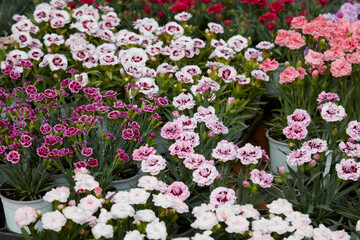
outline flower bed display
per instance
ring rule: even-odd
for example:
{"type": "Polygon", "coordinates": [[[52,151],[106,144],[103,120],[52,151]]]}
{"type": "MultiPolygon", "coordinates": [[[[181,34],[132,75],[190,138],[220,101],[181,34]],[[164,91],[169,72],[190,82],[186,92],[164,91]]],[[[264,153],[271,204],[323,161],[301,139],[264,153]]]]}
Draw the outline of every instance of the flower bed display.
{"type": "MultiPolygon", "coordinates": [[[[199,1],[145,1],[103,2],[87,1],[54,0],[34,6],[35,10],[26,16],[15,15],[11,35],[1,40],[0,113],[0,173],[4,180],[0,188],[1,198],[24,202],[44,200],[49,206],[44,211],[24,205],[12,210],[17,212],[6,219],[9,230],[22,233],[25,239],[192,239],[355,239],[360,233],[360,161],[360,121],[357,107],[360,102],[358,81],[359,47],[357,3],[344,3],[336,17],[325,14],[328,1],[199,1]],[[282,143],[283,163],[272,152],[269,159],[266,145],[258,146],[258,141],[247,142],[254,126],[242,137],[258,112],[269,106],[262,100],[279,101],[281,108],[274,111],[270,117],[268,137],[282,143]],[[151,18],[152,9],[163,9],[156,18],[151,18]],[[136,11],[139,5],[145,6],[145,15],[136,11]]],[[[270,150],[278,150],[271,144],[270,150]]]]}

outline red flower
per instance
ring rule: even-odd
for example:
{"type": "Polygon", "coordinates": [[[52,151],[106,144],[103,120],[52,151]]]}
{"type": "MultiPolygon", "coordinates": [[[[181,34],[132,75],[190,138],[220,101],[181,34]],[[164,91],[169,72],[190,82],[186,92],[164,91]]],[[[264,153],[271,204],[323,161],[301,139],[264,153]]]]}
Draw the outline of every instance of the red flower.
{"type": "Polygon", "coordinates": [[[183,12],[184,12],[188,11],[189,7],[186,3],[181,2],[177,2],[170,8],[172,9],[174,13],[183,12]]]}
{"type": "Polygon", "coordinates": [[[157,15],[158,18],[160,18],[164,17],[165,14],[163,13],[165,12],[159,11],[157,15]]]}
{"type": "Polygon", "coordinates": [[[145,7],[144,10],[145,14],[150,14],[150,8],[149,7],[145,7]]]}
{"type": "Polygon", "coordinates": [[[76,2],[70,2],[72,3],[68,6],[72,9],[75,9],[76,7],[76,2]]]}
{"type": "Polygon", "coordinates": [[[324,5],[328,4],[328,0],[319,0],[319,3],[323,5],[324,5]]]}
{"type": "Polygon", "coordinates": [[[207,10],[208,13],[218,13],[225,9],[227,7],[223,6],[220,2],[219,4],[215,4],[209,7],[207,10]]]}
{"type": "Polygon", "coordinates": [[[198,0],[201,2],[205,4],[210,3],[213,1],[211,0],[198,0]]]}
{"type": "Polygon", "coordinates": [[[261,8],[265,7],[268,3],[268,1],[266,0],[253,0],[253,3],[252,4],[256,5],[260,8],[261,8]]]}
{"type": "Polygon", "coordinates": [[[284,3],[288,3],[291,4],[295,2],[295,0],[279,0],[284,3]]]}
{"type": "Polygon", "coordinates": [[[270,22],[269,24],[268,22],[266,26],[269,31],[272,31],[274,29],[275,25],[275,23],[270,22]]]}
{"type": "Polygon", "coordinates": [[[224,22],[224,23],[226,26],[230,26],[230,24],[231,24],[229,19],[225,19],[224,22]]]}
{"type": "Polygon", "coordinates": [[[278,18],[275,13],[271,12],[268,12],[259,17],[259,19],[258,19],[260,24],[264,24],[264,22],[267,22],[272,20],[276,21],[278,18]]]}
{"type": "Polygon", "coordinates": [[[79,0],[79,2],[90,5],[91,4],[95,2],[95,0],[79,0]]]}
{"type": "Polygon", "coordinates": [[[290,25],[294,17],[295,16],[289,17],[291,16],[286,16],[286,22],[290,25]]]}
{"type": "Polygon", "coordinates": [[[285,4],[281,2],[277,1],[278,2],[275,2],[269,5],[268,8],[270,10],[275,13],[277,13],[285,8],[285,4]]]}

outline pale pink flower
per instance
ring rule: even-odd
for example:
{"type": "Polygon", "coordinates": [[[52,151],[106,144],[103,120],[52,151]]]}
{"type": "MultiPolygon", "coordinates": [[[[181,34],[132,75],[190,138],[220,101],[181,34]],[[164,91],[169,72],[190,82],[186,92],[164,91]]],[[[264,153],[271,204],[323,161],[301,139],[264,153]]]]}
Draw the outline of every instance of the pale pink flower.
{"type": "Polygon", "coordinates": [[[214,162],[212,161],[207,161],[203,155],[197,154],[191,154],[185,159],[183,163],[184,163],[185,167],[187,167],[189,169],[196,169],[201,166],[201,165],[206,163],[209,164],[214,165],[214,162]]]}
{"type": "Polygon", "coordinates": [[[345,152],[347,156],[352,157],[359,157],[360,155],[360,144],[353,143],[351,142],[343,143],[345,142],[340,142],[339,145],[339,149],[343,152],[345,152]]]}
{"type": "Polygon", "coordinates": [[[25,207],[18,208],[15,212],[15,216],[14,219],[16,224],[20,229],[27,226],[32,223],[34,223],[37,219],[37,214],[34,208],[25,206],[25,207]]]}
{"type": "Polygon", "coordinates": [[[269,210],[270,213],[277,214],[283,214],[286,216],[291,213],[293,212],[292,204],[287,200],[285,199],[280,198],[275,200],[274,200],[269,204],[266,205],[266,206],[269,210]]]}
{"type": "Polygon", "coordinates": [[[151,194],[144,189],[140,188],[132,188],[129,193],[129,196],[130,204],[146,204],[147,201],[151,194]]]}
{"type": "Polygon", "coordinates": [[[232,48],[237,52],[239,52],[244,49],[248,46],[248,40],[244,37],[240,35],[234,35],[236,36],[232,36],[227,42],[228,46],[232,48]]]}
{"type": "Polygon", "coordinates": [[[225,223],[227,226],[225,230],[226,232],[230,233],[243,234],[250,229],[249,228],[250,222],[243,216],[239,215],[237,216],[230,216],[225,222],[225,223]]]}
{"type": "Polygon", "coordinates": [[[168,187],[166,191],[166,194],[169,194],[184,201],[190,196],[190,193],[187,185],[182,182],[177,181],[175,182],[174,182],[170,185],[168,187]]]}
{"type": "Polygon", "coordinates": [[[190,155],[194,153],[194,150],[190,142],[186,141],[181,141],[177,140],[176,142],[171,145],[170,144],[169,150],[171,155],[176,155],[180,158],[185,158],[190,155]]]}
{"type": "Polygon", "coordinates": [[[194,131],[197,125],[197,120],[195,118],[191,118],[187,116],[183,115],[181,115],[176,119],[172,122],[179,124],[181,126],[182,126],[183,131],[194,131]]]}
{"type": "Polygon", "coordinates": [[[322,53],[316,52],[310,49],[308,53],[305,57],[305,62],[307,65],[311,65],[313,68],[317,68],[323,65],[324,63],[324,58],[322,53]]]}
{"type": "Polygon", "coordinates": [[[184,141],[189,143],[192,148],[194,148],[199,145],[200,145],[200,139],[199,134],[194,132],[186,131],[181,134],[177,140],[178,141],[184,141]]]}
{"type": "Polygon", "coordinates": [[[173,98],[173,105],[180,110],[191,109],[195,106],[195,102],[192,95],[190,93],[186,94],[184,93],[182,93],[176,97],[173,98]]]}
{"type": "Polygon", "coordinates": [[[193,181],[197,183],[198,186],[203,186],[212,184],[217,177],[218,177],[219,173],[216,168],[215,166],[208,164],[203,164],[197,169],[193,172],[193,181]]]}
{"type": "Polygon", "coordinates": [[[209,23],[208,24],[208,25],[210,32],[213,32],[217,34],[220,33],[224,33],[224,29],[223,28],[220,24],[216,24],[216,23],[211,22],[209,23]]]}
{"type": "Polygon", "coordinates": [[[89,217],[88,213],[84,210],[78,207],[74,206],[69,206],[64,209],[63,210],[62,212],[66,218],[71,220],[76,223],[81,225],[87,222],[88,217],[89,217]]]}
{"type": "Polygon", "coordinates": [[[173,122],[168,122],[162,127],[161,132],[161,136],[166,139],[177,139],[180,135],[183,132],[182,127],[180,124],[173,122]]]}
{"type": "Polygon", "coordinates": [[[323,152],[327,150],[327,142],[324,140],[317,138],[308,141],[304,143],[303,144],[302,148],[307,150],[312,154],[319,153],[323,152]]]}
{"type": "Polygon", "coordinates": [[[215,117],[216,119],[215,111],[214,107],[210,106],[206,108],[202,106],[199,106],[197,109],[197,111],[194,115],[195,119],[199,122],[206,122],[211,119],[215,117]]]}
{"type": "Polygon", "coordinates": [[[211,212],[201,212],[196,218],[195,222],[192,223],[191,226],[193,228],[204,230],[212,230],[212,228],[218,224],[218,221],[216,216],[215,213],[211,212]]]}
{"type": "Polygon", "coordinates": [[[211,192],[210,197],[210,204],[211,204],[216,207],[216,208],[225,204],[234,204],[236,200],[236,195],[234,190],[229,188],[221,187],[217,187],[211,192]]]}
{"type": "Polygon", "coordinates": [[[212,157],[222,162],[226,162],[231,160],[235,160],[236,158],[237,151],[237,147],[233,142],[229,142],[226,140],[221,140],[217,145],[215,149],[213,149],[212,153],[212,157]]]}
{"type": "Polygon", "coordinates": [[[226,66],[221,67],[218,71],[218,76],[222,78],[225,83],[229,83],[233,81],[234,81],[235,77],[237,76],[237,72],[235,68],[231,66],[226,65],[226,66]]]}
{"type": "Polygon", "coordinates": [[[310,116],[306,110],[300,109],[296,109],[291,115],[287,116],[287,119],[288,125],[293,125],[291,124],[297,123],[301,124],[307,127],[310,124],[311,120],[310,116]]]}
{"type": "Polygon", "coordinates": [[[251,177],[250,178],[253,183],[257,184],[261,187],[263,188],[267,188],[271,187],[271,183],[273,179],[273,176],[270,174],[268,174],[264,171],[260,171],[257,169],[255,169],[250,172],[251,177]]]}
{"type": "Polygon", "coordinates": [[[146,190],[152,191],[156,189],[157,189],[158,183],[158,179],[156,177],[152,176],[144,176],[139,179],[138,186],[144,188],[146,190]]]}
{"type": "Polygon", "coordinates": [[[324,240],[331,239],[332,233],[332,231],[328,228],[326,227],[322,224],[320,224],[318,228],[314,228],[313,233],[313,239],[319,239],[324,240]]]}
{"type": "Polygon", "coordinates": [[[132,153],[133,159],[133,160],[140,161],[147,159],[150,155],[154,155],[156,152],[155,148],[147,146],[149,145],[147,143],[145,146],[141,146],[140,148],[134,150],[133,155],[132,153]]]}
{"type": "Polygon", "coordinates": [[[335,168],[337,172],[337,174],[340,179],[347,180],[357,181],[359,179],[360,175],[360,163],[357,163],[355,159],[351,158],[349,159],[342,159],[340,163],[336,164],[335,168]]]}
{"type": "Polygon", "coordinates": [[[286,44],[287,47],[293,50],[298,49],[304,46],[305,44],[305,40],[303,39],[301,34],[297,32],[293,32],[288,39],[288,40],[286,44]]]}
{"type": "Polygon", "coordinates": [[[246,165],[253,164],[257,164],[262,157],[262,151],[261,147],[257,146],[253,146],[251,143],[247,143],[246,145],[238,149],[237,154],[237,158],[239,158],[242,164],[246,165]]]}
{"type": "Polygon", "coordinates": [[[213,131],[214,134],[227,134],[229,133],[229,129],[220,121],[219,121],[217,117],[216,118],[212,118],[205,122],[206,127],[213,131]]]}
{"type": "Polygon", "coordinates": [[[95,239],[99,239],[102,237],[104,237],[106,239],[113,239],[114,233],[113,227],[114,226],[103,223],[99,222],[101,223],[97,223],[91,230],[92,233],[95,239]]]}
{"type": "Polygon", "coordinates": [[[67,220],[64,215],[57,210],[53,212],[48,212],[43,215],[41,220],[43,225],[41,226],[45,229],[51,230],[57,232],[59,232],[62,228],[66,224],[67,220]]]}
{"type": "Polygon", "coordinates": [[[283,129],[283,133],[286,137],[288,139],[295,139],[299,140],[303,139],[307,136],[308,132],[305,125],[296,122],[291,125],[283,129]]]}
{"type": "Polygon", "coordinates": [[[165,169],[166,167],[166,161],[162,156],[158,155],[150,155],[149,157],[141,162],[141,171],[150,173],[152,175],[157,175],[160,171],[165,169]]]}
{"type": "Polygon", "coordinates": [[[174,16],[174,18],[175,20],[180,21],[185,21],[189,20],[192,16],[193,15],[187,12],[182,12],[177,14],[174,16]]]}
{"type": "Polygon", "coordinates": [[[340,121],[346,118],[347,116],[347,115],[344,108],[340,105],[338,105],[332,102],[328,102],[324,104],[323,103],[321,110],[321,115],[324,120],[328,122],[333,122],[340,121]]]}
{"type": "Polygon", "coordinates": [[[165,223],[162,220],[161,222],[157,221],[150,222],[152,223],[147,224],[145,230],[147,234],[147,238],[156,240],[154,239],[166,240],[168,233],[167,235],[167,231],[165,223]]]}
{"type": "Polygon", "coordinates": [[[263,61],[262,52],[256,49],[252,48],[248,48],[245,53],[244,55],[247,61],[251,61],[251,59],[253,59],[257,61],[257,62],[261,62],[263,61]]]}
{"type": "Polygon", "coordinates": [[[339,96],[335,93],[327,92],[323,91],[318,95],[317,102],[320,104],[327,101],[338,101],[340,100],[339,96]]]}
{"type": "Polygon", "coordinates": [[[269,81],[270,77],[264,72],[261,70],[255,70],[251,71],[251,77],[252,75],[255,79],[265,81],[267,81],[265,82],[269,81]]]}
{"type": "Polygon", "coordinates": [[[356,141],[360,141],[360,122],[356,121],[351,121],[348,125],[346,131],[346,132],[352,139],[356,141]]]}
{"type": "Polygon", "coordinates": [[[346,233],[344,229],[340,230],[339,230],[332,232],[332,236],[331,236],[332,238],[330,239],[337,240],[350,240],[351,238],[351,237],[347,232],[346,233]]]}
{"type": "Polygon", "coordinates": [[[100,207],[101,209],[102,203],[101,199],[99,199],[92,195],[89,195],[81,199],[79,205],[78,203],[78,207],[84,210],[87,210],[91,212],[91,213],[95,213],[100,207]]]}
{"type": "Polygon", "coordinates": [[[70,189],[67,187],[63,186],[61,187],[53,188],[52,190],[47,192],[43,198],[46,202],[49,202],[58,201],[63,203],[67,202],[68,199],[70,195],[70,189]]]}
{"type": "Polygon", "coordinates": [[[311,161],[311,153],[309,150],[305,149],[296,149],[298,150],[293,150],[287,157],[287,161],[288,165],[295,166],[300,166],[306,163],[311,161]]]}

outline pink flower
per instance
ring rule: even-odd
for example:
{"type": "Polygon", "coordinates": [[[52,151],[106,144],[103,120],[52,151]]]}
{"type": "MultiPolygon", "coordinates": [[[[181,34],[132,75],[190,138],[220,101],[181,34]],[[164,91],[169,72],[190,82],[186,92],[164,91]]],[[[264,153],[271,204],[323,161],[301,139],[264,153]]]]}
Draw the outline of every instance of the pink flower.
{"type": "Polygon", "coordinates": [[[346,59],[349,63],[356,64],[360,63],[360,52],[356,52],[354,53],[350,53],[346,55],[346,59]]]}
{"type": "Polygon", "coordinates": [[[207,127],[211,130],[216,134],[227,134],[229,133],[229,129],[220,121],[216,118],[212,118],[205,122],[206,126],[207,127]]]}
{"type": "Polygon", "coordinates": [[[80,82],[76,81],[72,81],[69,85],[70,91],[73,93],[78,93],[82,88],[82,86],[80,82]]]}
{"type": "Polygon", "coordinates": [[[351,121],[348,125],[346,131],[346,132],[352,139],[356,141],[360,141],[360,122],[355,121],[351,121]]]}
{"type": "Polygon", "coordinates": [[[182,126],[183,131],[194,131],[197,125],[197,122],[195,118],[191,118],[187,116],[183,115],[180,116],[172,122],[177,123],[182,126]]]}
{"type": "Polygon", "coordinates": [[[307,19],[303,16],[298,16],[300,17],[294,17],[291,22],[291,28],[296,29],[302,29],[305,25],[307,23],[307,19]]]}
{"type": "Polygon", "coordinates": [[[26,87],[25,92],[30,95],[31,94],[36,94],[37,93],[37,89],[34,85],[30,85],[26,87]]]}
{"type": "Polygon", "coordinates": [[[173,105],[180,110],[191,109],[194,107],[195,103],[194,99],[193,101],[193,97],[189,92],[188,94],[182,93],[176,97],[174,97],[173,101],[173,105]]]}
{"type": "Polygon", "coordinates": [[[36,150],[39,157],[43,157],[45,158],[49,156],[50,152],[49,148],[48,148],[44,146],[43,146],[39,148],[36,149],[38,150],[36,150]]]}
{"type": "Polygon", "coordinates": [[[229,83],[233,81],[237,75],[236,69],[234,67],[225,65],[227,66],[225,66],[221,67],[218,71],[218,76],[222,78],[225,83],[229,83]]]}
{"type": "Polygon", "coordinates": [[[338,95],[335,93],[327,92],[329,93],[327,93],[323,91],[318,95],[317,101],[319,104],[322,103],[326,101],[338,101],[340,100],[338,95]]]}
{"type": "Polygon", "coordinates": [[[145,146],[141,146],[140,148],[134,150],[133,155],[132,153],[133,159],[133,160],[140,161],[142,161],[146,159],[151,155],[154,155],[156,152],[155,148],[147,146],[149,145],[147,143],[145,146]]]}
{"type": "Polygon", "coordinates": [[[15,215],[14,219],[16,224],[20,229],[27,226],[32,223],[34,223],[37,219],[37,214],[34,208],[25,206],[25,207],[18,208],[15,213],[15,215]]]}
{"type": "Polygon", "coordinates": [[[219,160],[220,161],[225,162],[236,159],[237,150],[237,146],[232,142],[228,142],[227,140],[221,140],[217,145],[215,149],[213,149],[212,153],[212,157],[219,160]]]}
{"type": "Polygon", "coordinates": [[[330,71],[334,77],[341,77],[350,75],[352,71],[352,67],[350,63],[345,60],[345,58],[341,57],[343,58],[338,59],[331,63],[331,67],[330,71]]]}
{"type": "Polygon", "coordinates": [[[259,66],[259,68],[263,70],[265,72],[273,71],[277,69],[279,66],[278,60],[277,62],[276,59],[270,60],[272,59],[268,58],[264,60],[259,66]]]}
{"type": "Polygon", "coordinates": [[[89,158],[87,162],[87,166],[91,167],[95,167],[98,166],[98,160],[93,158],[89,158]]]}
{"type": "Polygon", "coordinates": [[[199,122],[206,122],[211,119],[215,117],[216,117],[215,112],[215,111],[214,107],[210,106],[206,108],[199,106],[196,113],[194,115],[195,119],[199,122]]]}
{"type": "Polygon", "coordinates": [[[323,56],[325,61],[332,61],[336,60],[345,56],[345,54],[342,49],[341,46],[334,46],[329,50],[325,51],[323,56]]]}
{"type": "Polygon", "coordinates": [[[166,139],[177,139],[183,131],[181,126],[178,123],[168,122],[162,127],[161,132],[161,136],[166,139]]]}
{"type": "Polygon", "coordinates": [[[194,148],[200,144],[200,139],[199,134],[194,132],[187,131],[182,133],[181,134],[177,140],[178,141],[184,141],[189,143],[192,148],[194,148]]]}
{"type": "Polygon", "coordinates": [[[190,196],[190,193],[187,185],[182,182],[177,181],[175,182],[174,182],[170,185],[167,188],[167,189],[165,193],[171,195],[184,201],[190,196]]]}
{"type": "Polygon", "coordinates": [[[280,73],[280,78],[279,83],[281,84],[285,83],[289,83],[293,81],[298,77],[299,77],[299,73],[294,67],[290,66],[283,71],[285,72],[280,73]]]}
{"type": "Polygon", "coordinates": [[[287,161],[288,165],[300,166],[303,165],[303,164],[311,161],[311,153],[309,150],[305,149],[299,149],[291,152],[287,157],[287,161]]]}
{"type": "Polygon", "coordinates": [[[152,175],[156,175],[166,168],[166,161],[162,156],[158,155],[150,155],[149,157],[141,162],[141,171],[150,173],[152,175]]]}
{"type": "Polygon", "coordinates": [[[134,134],[133,130],[131,129],[124,129],[122,132],[122,138],[125,139],[132,140],[135,135],[134,134]]]}
{"type": "Polygon", "coordinates": [[[343,143],[345,142],[340,142],[339,147],[339,149],[343,152],[345,152],[347,156],[354,157],[359,157],[360,155],[360,144],[356,144],[351,142],[343,143]]]}
{"type": "Polygon", "coordinates": [[[214,165],[214,161],[207,161],[203,155],[197,154],[191,154],[184,160],[184,164],[186,168],[193,170],[191,169],[196,169],[200,167],[201,165],[205,164],[209,164],[214,165]]]}
{"type": "Polygon", "coordinates": [[[347,116],[347,115],[344,108],[340,105],[338,105],[332,102],[327,102],[321,106],[321,115],[324,120],[328,122],[333,122],[340,121],[346,118],[347,116]]]}
{"type": "Polygon", "coordinates": [[[304,143],[303,144],[302,148],[307,150],[312,154],[323,152],[327,150],[327,142],[324,140],[317,138],[308,141],[304,143]]]}
{"type": "Polygon", "coordinates": [[[291,125],[283,129],[283,134],[287,137],[285,138],[291,139],[295,139],[299,140],[303,139],[307,136],[308,132],[306,128],[307,127],[302,124],[296,122],[291,125]]]}
{"type": "Polygon", "coordinates": [[[314,51],[310,49],[308,53],[305,57],[305,62],[307,65],[311,65],[313,68],[317,68],[323,65],[324,63],[324,58],[322,53],[319,53],[314,51]]]}
{"type": "Polygon", "coordinates": [[[218,177],[219,173],[216,168],[215,166],[208,164],[203,164],[197,169],[193,172],[193,181],[197,183],[198,186],[207,186],[213,183],[216,178],[218,177]]]}
{"type": "Polygon", "coordinates": [[[192,147],[190,142],[186,141],[176,141],[174,144],[170,145],[169,150],[171,155],[176,155],[180,158],[185,158],[190,155],[194,153],[194,151],[193,147],[192,147]]]}
{"type": "Polygon", "coordinates": [[[19,162],[20,158],[20,154],[16,151],[12,151],[10,152],[6,155],[7,161],[8,161],[14,164],[18,162],[19,162]]]}
{"type": "Polygon", "coordinates": [[[271,187],[271,183],[273,179],[273,176],[270,174],[268,174],[264,171],[260,171],[257,169],[255,169],[250,172],[251,177],[250,178],[253,183],[260,185],[260,187],[264,188],[268,188],[271,187]]]}
{"type": "Polygon", "coordinates": [[[357,163],[355,159],[349,158],[351,159],[342,159],[340,163],[336,164],[335,168],[337,172],[339,178],[345,180],[351,180],[356,181],[359,179],[360,175],[360,163],[357,163]]]}
{"type": "Polygon", "coordinates": [[[238,149],[237,156],[240,160],[242,164],[246,165],[253,164],[257,164],[262,157],[263,153],[261,147],[257,146],[253,146],[252,144],[248,143],[246,145],[238,149]]]}
{"type": "Polygon", "coordinates": [[[252,70],[251,73],[251,77],[252,75],[255,79],[265,81],[269,81],[269,77],[266,73],[261,70],[252,70]]]}
{"type": "Polygon", "coordinates": [[[304,46],[305,44],[305,40],[303,39],[301,34],[297,32],[294,32],[289,38],[287,43],[286,46],[291,49],[293,50],[298,49],[304,46]]]}
{"type": "Polygon", "coordinates": [[[83,150],[82,148],[81,154],[87,157],[91,156],[93,152],[93,149],[91,148],[84,148],[83,150]]]}
{"type": "Polygon", "coordinates": [[[210,204],[211,204],[217,208],[225,204],[234,204],[236,200],[236,195],[234,190],[229,188],[221,187],[217,187],[211,192],[210,197],[210,204]]]}
{"type": "Polygon", "coordinates": [[[64,215],[57,210],[53,212],[48,212],[43,215],[41,220],[43,225],[42,225],[44,229],[53,230],[51,231],[59,232],[62,228],[66,224],[67,220],[64,215]]]}
{"type": "Polygon", "coordinates": [[[46,134],[50,133],[52,128],[51,127],[50,125],[46,123],[47,124],[43,124],[40,128],[41,133],[45,135],[46,134]]]}
{"type": "Polygon", "coordinates": [[[108,113],[108,118],[111,119],[116,119],[120,117],[121,116],[120,111],[116,110],[114,111],[112,111],[108,113]]]}
{"type": "Polygon", "coordinates": [[[307,112],[306,110],[301,109],[297,109],[292,113],[294,114],[289,115],[287,118],[288,125],[292,125],[294,123],[298,123],[303,125],[307,127],[310,124],[311,120],[310,116],[307,112]]]}
{"type": "Polygon", "coordinates": [[[78,205],[78,207],[84,210],[89,211],[92,213],[95,213],[100,207],[101,209],[102,204],[101,199],[94,197],[96,196],[91,195],[87,195],[87,196],[81,199],[78,205]]]}

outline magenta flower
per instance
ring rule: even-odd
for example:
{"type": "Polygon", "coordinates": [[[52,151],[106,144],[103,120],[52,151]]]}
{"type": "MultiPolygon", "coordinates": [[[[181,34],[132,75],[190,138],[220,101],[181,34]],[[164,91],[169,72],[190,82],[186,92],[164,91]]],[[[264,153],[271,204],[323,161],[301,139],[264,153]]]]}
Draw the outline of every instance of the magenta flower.
{"type": "Polygon", "coordinates": [[[73,93],[78,93],[82,88],[82,86],[80,82],[76,81],[72,81],[69,85],[70,91],[73,93]]]}
{"type": "Polygon", "coordinates": [[[98,160],[93,158],[89,158],[87,162],[87,166],[91,167],[95,167],[98,166],[98,160]]]}
{"type": "Polygon", "coordinates": [[[123,139],[132,140],[135,134],[134,134],[132,129],[124,129],[122,132],[122,137],[123,139]]]}
{"type": "Polygon", "coordinates": [[[171,195],[184,201],[190,196],[190,193],[187,185],[182,182],[176,181],[167,187],[165,194],[171,195]]]}
{"type": "Polygon", "coordinates": [[[50,125],[46,123],[47,124],[43,124],[40,128],[41,133],[45,135],[46,134],[50,133],[51,131],[51,126],[50,125]]]}
{"type": "Polygon", "coordinates": [[[108,113],[108,118],[111,119],[116,119],[120,117],[120,111],[116,110],[114,111],[112,111],[108,113]]]}
{"type": "Polygon", "coordinates": [[[6,156],[7,160],[12,163],[14,164],[18,162],[19,162],[20,158],[20,154],[16,151],[13,151],[9,152],[6,156]]]}
{"type": "Polygon", "coordinates": [[[87,166],[86,162],[82,161],[81,161],[74,163],[74,164],[77,169],[84,168],[87,166]]]}
{"type": "Polygon", "coordinates": [[[83,150],[82,148],[81,154],[87,157],[91,156],[93,152],[93,149],[91,148],[84,148],[83,150]]]}
{"type": "Polygon", "coordinates": [[[170,122],[168,122],[162,127],[161,132],[161,136],[166,139],[174,139],[178,138],[183,131],[181,126],[179,125],[181,124],[170,122]]]}
{"type": "Polygon", "coordinates": [[[140,161],[142,161],[146,159],[151,155],[154,155],[156,152],[155,148],[151,147],[148,147],[148,144],[144,145],[146,146],[142,146],[139,148],[134,150],[133,155],[132,153],[133,159],[133,160],[140,161]]]}
{"type": "Polygon", "coordinates": [[[50,152],[50,151],[48,147],[43,146],[39,148],[36,149],[38,150],[36,150],[39,157],[43,157],[45,158],[49,156],[50,152]]]}

